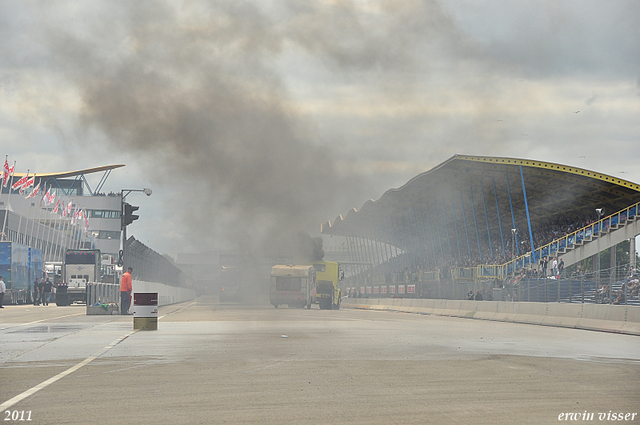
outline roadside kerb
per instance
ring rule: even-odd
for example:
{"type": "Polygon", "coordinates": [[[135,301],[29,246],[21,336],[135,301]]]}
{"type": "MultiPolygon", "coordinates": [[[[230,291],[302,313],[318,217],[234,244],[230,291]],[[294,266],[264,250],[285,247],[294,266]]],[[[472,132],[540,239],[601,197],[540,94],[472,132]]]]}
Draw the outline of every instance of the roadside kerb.
{"type": "Polygon", "coordinates": [[[552,326],[640,335],[640,306],[585,304],[514,302],[452,300],[434,299],[357,299],[347,298],[341,304],[346,308],[369,309],[415,313],[440,316],[445,316],[530,324],[552,326]]]}

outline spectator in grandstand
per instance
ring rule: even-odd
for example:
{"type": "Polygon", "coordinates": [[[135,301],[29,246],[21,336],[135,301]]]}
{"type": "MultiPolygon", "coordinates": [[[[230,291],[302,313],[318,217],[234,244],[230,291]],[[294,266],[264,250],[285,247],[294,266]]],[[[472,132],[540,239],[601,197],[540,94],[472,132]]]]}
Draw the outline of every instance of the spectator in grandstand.
{"type": "Polygon", "coordinates": [[[584,273],[583,272],[580,265],[578,264],[575,271],[573,272],[572,276],[578,277],[583,276],[584,273]]]}
{"type": "Polygon", "coordinates": [[[478,301],[482,301],[483,299],[483,297],[480,291],[481,290],[477,290],[476,294],[475,295],[475,300],[478,301]]]}
{"type": "Polygon", "coordinates": [[[468,300],[474,300],[474,294],[472,290],[470,290],[467,296],[468,298],[468,300]]]}
{"type": "Polygon", "coordinates": [[[608,285],[603,283],[597,291],[596,294],[596,302],[604,304],[608,303],[609,299],[609,289],[608,285]]]}
{"type": "Polygon", "coordinates": [[[547,274],[548,260],[546,256],[544,256],[540,262],[541,270],[541,276],[542,278],[546,278],[547,274]]]}
{"type": "Polygon", "coordinates": [[[564,261],[561,257],[559,264],[558,262],[558,271],[557,278],[559,278],[562,276],[564,269],[564,261]]]}
{"type": "Polygon", "coordinates": [[[622,283],[621,287],[616,293],[616,297],[614,301],[613,300],[613,304],[625,304],[626,302],[626,287],[627,289],[626,283],[622,283]]]}
{"type": "Polygon", "coordinates": [[[558,276],[558,264],[557,257],[554,257],[553,260],[552,264],[553,276],[556,277],[558,276]]]}

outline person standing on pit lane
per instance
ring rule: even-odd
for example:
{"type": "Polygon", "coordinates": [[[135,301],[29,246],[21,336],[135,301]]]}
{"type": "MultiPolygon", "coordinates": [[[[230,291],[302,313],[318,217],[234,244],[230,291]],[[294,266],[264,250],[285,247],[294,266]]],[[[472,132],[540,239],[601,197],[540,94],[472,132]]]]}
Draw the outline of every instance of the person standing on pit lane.
{"type": "Polygon", "coordinates": [[[132,291],[132,278],[131,274],[133,270],[132,267],[128,267],[127,272],[124,273],[121,278],[121,286],[120,290],[121,296],[121,305],[120,303],[121,311],[121,315],[127,315],[129,311],[130,303],[130,299],[132,291]]]}
{"type": "Polygon", "coordinates": [[[35,277],[37,278],[34,281],[32,291],[32,301],[34,306],[37,305],[39,296],[38,291],[39,278],[35,277]]]}
{"type": "Polygon", "coordinates": [[[45,279],[41,278],[37,286],[38,299],[38,303],[36,305],[44,304],[44,295],[45,279]]]}
{"type": "Polygon", "coordinates": [[[43,305],[47,306],[49,303],[51,295],[52,288],[53,284],[48,277],[44,283],[43,290],[43,305]]]}
{"type": "Polygon", "coordinates": [[[0,276],[0,308],[4,308],[2,304],[3,304],[4,295],[6,291],[6,286],[3,280],[3,278],[4,277],[0,276]]]}

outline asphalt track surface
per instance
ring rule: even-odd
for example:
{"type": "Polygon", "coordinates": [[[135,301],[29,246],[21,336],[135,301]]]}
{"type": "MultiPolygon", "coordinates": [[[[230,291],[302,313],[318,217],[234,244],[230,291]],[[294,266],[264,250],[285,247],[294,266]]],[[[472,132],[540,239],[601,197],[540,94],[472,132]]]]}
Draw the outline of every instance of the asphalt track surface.
{"type": "MultiPolygon", "coordinates": [[[[132,316],[86,316],[84,306],[10,306],[0,311],[0,399],[3,423],[60,424],[309,424],[328,423],[373,424],[556,424],[561,413],[594,414],[593,420],[579,420],[585,423],[609,423],[606,413],[640,414],[640,337],[561,328],[391,312],[350,310],[333,311],[279,308],[263,305],[220,304],[215,298],[200,298],[194,302],[162,307],[157,331],[133,331],[132,316]]],[[[637,415],[628,415],[626,423],[640,423],[637,415]]]]}

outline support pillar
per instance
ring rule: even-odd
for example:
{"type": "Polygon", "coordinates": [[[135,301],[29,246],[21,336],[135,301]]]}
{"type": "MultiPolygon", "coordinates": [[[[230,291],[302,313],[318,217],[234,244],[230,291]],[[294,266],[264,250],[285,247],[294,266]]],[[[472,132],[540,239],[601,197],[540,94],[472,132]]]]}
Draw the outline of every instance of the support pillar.
{"type": "Polygon", "coordinates": [[[613,245],[610,249],[610,283],[616,282],[617,278],[617,267],[616,263],[617,257],[617,248],[616,250],[617,245],[613,245]]]}

